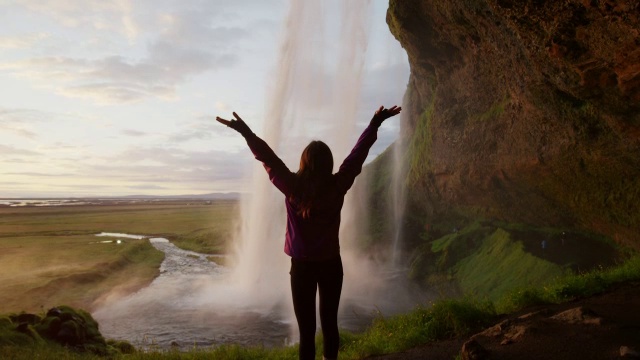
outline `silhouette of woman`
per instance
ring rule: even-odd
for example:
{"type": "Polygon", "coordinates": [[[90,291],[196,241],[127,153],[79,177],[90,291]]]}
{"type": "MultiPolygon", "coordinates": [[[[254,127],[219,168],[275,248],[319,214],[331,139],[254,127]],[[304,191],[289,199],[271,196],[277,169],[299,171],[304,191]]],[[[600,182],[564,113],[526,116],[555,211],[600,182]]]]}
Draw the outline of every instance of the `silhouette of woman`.
{"type": "Polygon", "coordinates": [[[401,107],[394,106],[388,109],[381,106],[374,115],[352,150],[340,167],[337,173],[333,174],[333,158],[330,148],[322,141],[312,141],[304,150],[301,156],[299,171],[292,173],[283,162],[264,141],[254,134],[246,123],[233,111],[235,119],[229,120],[217,117],[217,121],[239,132],[245,139],[255,158],[263,163],[270,180],[286,197],[287,225],[284,252],[291,257],[290,279],[294,309],[300,332],[299,359],[315,359],[316,305],[316,291],[319,290],[319,307],[325,359],[337,359],[339,340],[337,318],[343,278],[343,271],[338,238],[341,211],[345,195],[359,173],[371,147],[377,139],[377,130],[383,121],[400,113],[401,107]]]}

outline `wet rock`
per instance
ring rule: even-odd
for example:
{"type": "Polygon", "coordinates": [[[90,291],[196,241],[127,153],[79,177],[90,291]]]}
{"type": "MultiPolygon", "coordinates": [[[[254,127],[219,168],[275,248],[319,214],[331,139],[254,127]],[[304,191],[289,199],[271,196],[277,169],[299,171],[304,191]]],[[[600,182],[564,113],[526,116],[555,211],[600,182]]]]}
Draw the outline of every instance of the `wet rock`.
{"type": "Polygon", "coordinates": [[[23,314],[19,314],[12,317],[12,321],[16,323],[24,323],[32,325],[40,322],[41,321],[41,317],[37,315],[28,313],[21,313],[23,314]]]}
{"type": "Polygon", "coordinates": [[[56,307],[54,307],[47,311],[46,317],[55,316],[55,317],[59,317],[62,313],[62,311],[56,307]]]}
{"type": "Polygon", "coordinates": [[[16,330],[17,331],[23,333],[27,333],[28,331],[28,326],[30,326],[26,323],[21,323],[17,325],[16,330]]]}
{"type": "Polygon", "coordinates": [[[479,360],[488,359],[489,354],[487,350],[475,340],[470,340],[463,344],[461,351],[461,356],[462,360],[479,360]]]}
{"type": "Polygon", "coordinates": [[[483,336],[488,337],[496,337],[501,336],[506,329],[507,329],[510,324],[510,320],[504,320],[498,324],[486,329],[480,333],[476,334],[470,339],[474,339],[477,337],[483,336]]]}
{"type": "Polygon", "coordinates": [[[626,346],[621,346],[620,349],[620,355],[622,358],[631,359],[640,359],[640,352],[633,348],[626,346]]]}
{"type": "Polygon", "coordinates": [[[35,325],[36,330],[44,337],[64,345],[74,347],[75,349],[93,352],[100,354],[107,354],[107,343],[98,330],[98,323],[94,320],[90,314],[82,310],[71,308],[67,306],[60,306],[49,310],[46,317],[39,324],[35,325]]]}
{"type": "Polygon", "coordinates": [[[517,341],[523,337],[526,333],[528,331],[528,327],[523,325],[517,325],[509,328],[509,329],[504,335],[504,339],[502,340],[501,345],[507,345],[517,341]]]}
{"type": "Polygon", "coordinates": [[[525,314],[518,317],[519,320],[526,320],[534,317],[540,315],[546,315],[550,312],[549,309],[543,309],[541,310],[525,314]]]}
{"type": "Polygon", "coordinates": [[[552,319],[564,322],[571,324],[578,324],[601,325],[602,319],[589,309],[582,307],[578,307],[576,308],[570,309],[555,315],[550,318],[552,319]]]}
{"type": "Polygon", "coordinates": [[[171,341],[170,346],[173,348],[179,348],[180,346],[180,345],[177,341],[173,340],[175,341],[171,341]]]}

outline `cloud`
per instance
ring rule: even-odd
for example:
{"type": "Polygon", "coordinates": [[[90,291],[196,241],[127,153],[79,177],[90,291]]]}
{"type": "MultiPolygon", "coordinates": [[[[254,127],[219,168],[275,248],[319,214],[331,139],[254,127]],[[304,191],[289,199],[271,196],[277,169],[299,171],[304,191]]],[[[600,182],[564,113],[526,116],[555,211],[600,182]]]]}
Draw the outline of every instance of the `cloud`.
{"type": "Polygon", "coordinates": [[[22,149],[7,145],[0,144],[0,157],[14,156],[18,155],[25,156],[36,156],[41,155],[40,153],[30,150],[22,149]]]}
{"type": "Polygon", "coordinates": [[[207,183],[212,184],[218,181],[235,179],[236,181],[244,177],[247,165],[251,160],[250,156],[239,160],[237,156],[223,151],[189,151],[180,149],[163,147],[133,147],[115,155],[83,164],[78,164],[75,170],[90,177],[131,182],[143,182],[148,184],[169,183],[183,184],[196,183],[207,183]]]}
{"type": "Polygon", "coordinates": [[[121,131],[121,133],[128,136],[139,137],[144,137],[149,135],[149,133],[137,130],[129,129],[125,129],[121,131]]]}
{"type": "Polygon", "coordinates": [[[128,186],[129,189],[148,190],[161,190],[168,189],[165,187],[152,184],[145,184],[143,185],[136,185],[128,186]]]}
{"type": "Polygon", "coordinates": [[[30,130],[21,127],[17,127],[10,125],[4,125],[0,124],[0,130],[2,130],[10,132],[22,137],[30,139],[34,139],[37,137],[36,133],[30,130]]]}
{"type": "Polygon", "coordinates": [[[214,104],[214,109],[217,111],[224,113],[230,113],[231,111],[231,109],[228,104],[225,103],[220,101],[216,101],[214,104]]]}
{"type": "MultiPolygon", "coordinates": [[[[121,47],[107,54],[93,53],[86,57],[63,55],[34,57],[11,62],[0,63],[0,69],[19,77],[30,78],[42,86],[55,89],[58,94],[69,97],[84,98],[103,104],[139,102],[148,98],[176,100],[178,87],[191,79],[207,72],[230,68],[239,63],[238,46],[252,35],[249,21],[240,16],[233,22],[223,17],[239,5],[221,1],[197,1],[186,5],[179,1],[138,1],[124,0],[112,1],[90,0],[81,2],[70,0],[39,1],[35,0],[22,0],[17,3],[31,12],[50,17],[66,27],[90,27],[85,37],[93,37],[96,31],[106,31],[124,34],[128,39],[145,38],[145,42],[134,47],[121,47]],[[137,57],[124,57],[124,53],[137,55],[137,57]]],[[[17,46],[21,44],[17,39],[7,39],[6,46],[17,46]]],[[[259,2],[244,1],[259,6],[259,2]]],[[[26,46],[27,39],[22,44],[26,46]]]]}
{"type": "Polygon", "coordinates": [[[164,86],[143,86],[133,83],[92,83],[58,89],[56,93],[69,97],[90,99],[100,104],[105,104],[128,103],[138,102],[150,97],[154,97],[166,100],[176,99],[175,88],[164,86]]]}
{"type": "Polygon", "coordinates": [[[55,174],[51,173],[35,172],[11,172],[9,173],[4,173],[7,175],[32,176],[30,177],[74,177],[78,175],[79,174],[69,173],[59,173],[55,174]]]}
{"type": "Polygon", "coordinates": [[[32,47],[37,43],[47,38],[51,35],[44,33],[36,33],[34,34],[25,34],[14,36],[0,36],[0,48],[9,49],[26,49],[32,47]]]}
{"type": "Polygon", "coordinates": [[[139,33],[133,12],[134,10],[134,4],[132,0],[117,0],[113,1],[93,0],[73,1],[75,0],[50,0],[46,1],[34,0],[17,0],[16,4],[21,6],[32,12],[37,13],[52,18],[63,26],[71,28],[89,27],[98,30],[119,32],[131,40],[134,40],[139,33]]]}
{"type": "Polygon", "coordinates": [[[202,116],[198,118],[199,122],[193,123],[187,128],[179,132],[169,135],[168,141],[172,143],[181,143],[193,140],[209,140],[214,138],[217,130],[221,128],[220,124],[216,122],[214,116],[202,116]]]}
{"type": "Polygon", "coordinates": [[[364,79],[361,97],[362,107],[373,111],[381,105],[388,107],[395,105],[402,105],[403,97],[408,82],[410,69],[408,63],[404,62],[392,63],[394,64],[382,65],[378,64],[368,71],[367,75],[364,79]]]}
{"type": "Polygon", "coordinates": [[[0,106],[0,130],[31,140],[42,139],[50,135],[41,130],[46,123],[58,123],[70,121],[91,121],[94,117],[88,117],[78,113],[70,112],[63,113],[24,108],[8,108],[0,106]]]}
{"type": "Polygon", "coordinates": [[[153,44],[149,51],[149,57],[137,62],[128,60],[120,56],[112,56],[96,60],[92,60],[64,57],[42,57],[7,63],[0,63],[0,70],[8,70],[17,76],[29,78],[41,82],[45,87],[57,83],[57,93],[69,97],[87,98],[100,103],[125,103],[136,102],[151,97],[167,100],[174,99],[177,87],[193,76],[209,71],[233,66],[238,60],[234,54],[217,54],[198,49],[178,48],[174,45],[166,42],[153,44]]]}

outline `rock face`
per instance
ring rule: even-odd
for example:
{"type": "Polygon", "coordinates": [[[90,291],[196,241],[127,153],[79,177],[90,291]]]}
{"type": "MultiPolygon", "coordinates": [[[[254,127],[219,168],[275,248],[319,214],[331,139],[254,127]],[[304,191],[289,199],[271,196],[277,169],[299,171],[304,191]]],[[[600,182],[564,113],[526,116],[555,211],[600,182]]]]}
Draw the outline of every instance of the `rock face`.
{"type": "Polygon", "coordinates": [[[450,1],[391,0],[387,16],[390,29],[408,53],[411,74],[405,99],[402,132],[408,142],[407,161],[411,206],[424,213],[434,215],[451,213],[547,226],[564,226],[587,230],[610,236],[620,243],[640,248],[640,134],[640,2],[631,0],[455,0],[450,1]]]}

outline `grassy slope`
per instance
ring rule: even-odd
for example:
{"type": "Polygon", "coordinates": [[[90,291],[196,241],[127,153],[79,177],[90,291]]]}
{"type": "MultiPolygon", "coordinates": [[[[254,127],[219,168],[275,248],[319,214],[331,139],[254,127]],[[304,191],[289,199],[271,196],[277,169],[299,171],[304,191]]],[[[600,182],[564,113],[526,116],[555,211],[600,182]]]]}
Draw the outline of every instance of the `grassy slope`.
{"type": "Polygon", "coordinates": [[[615,245],[596,235],[551,228],[531,228],[523,225],[491,222],[474,222],[456,231],[442,234],[424,233],[425,242],[415,250],[411,264],[410,276],[415,279],[431,286],[455,283],[458,293],[495,300],[514,290],[528,286],[536,286],[548,283],[568,273],[589,270],[603,265],[607,266],[616,262],[621,256],[615,245]],[[545,249],[541,248],[542,239],[547,244],[545,249]]]}
{"type": "Polygon", "coordinates": [[[96,236],[79,235],[75,236],[35,236],[0,238],[0,307],[2,311],[33,311],[58,305],[64,303],[89,309],[93,302],[106,292],[115,290],[129,292],[149,283],[158,273],[158,267],[164,256],[147,242],[137,241],[126,241],[122,244],[96,244],[96,236]]]}
{"type": "Polygon", "coordinates": [[[112,232],[164,236],[169,237],[185,247],[194,250],[216,252],[222,251],[230,229],[230,222],[236,206],[234,202],[219,202],[212,205],[164,204],[33,208],[0,208],[0,312],[19,311],[35,311],[64,303],[74,306],[90,309],[95,300],[108,293],[115,291],[128,293],[148,284],[156,275],[164,254],[154,249],[147,241],[125,240],[123,244],[97,244],[101,239],[93,235],[102,232],[112,232]],[[194,229],[198,232],[207,232],[209,237],[193,237],[194,229]]]}
{"type": "Polygon", "coordinates": [[[469,257],[462,260],[457,266],[456,276],[460,281],[460,286],[465,294],[485,294],[492,300],[502,297],[506,293],[524,285],[537,285],[561,276],[564,271],[562,266],[539,258],[525,251],[522,242],[511,241],[509,233],[502,229],[498,229],[484,240],[479,250],[469,257]]]}

